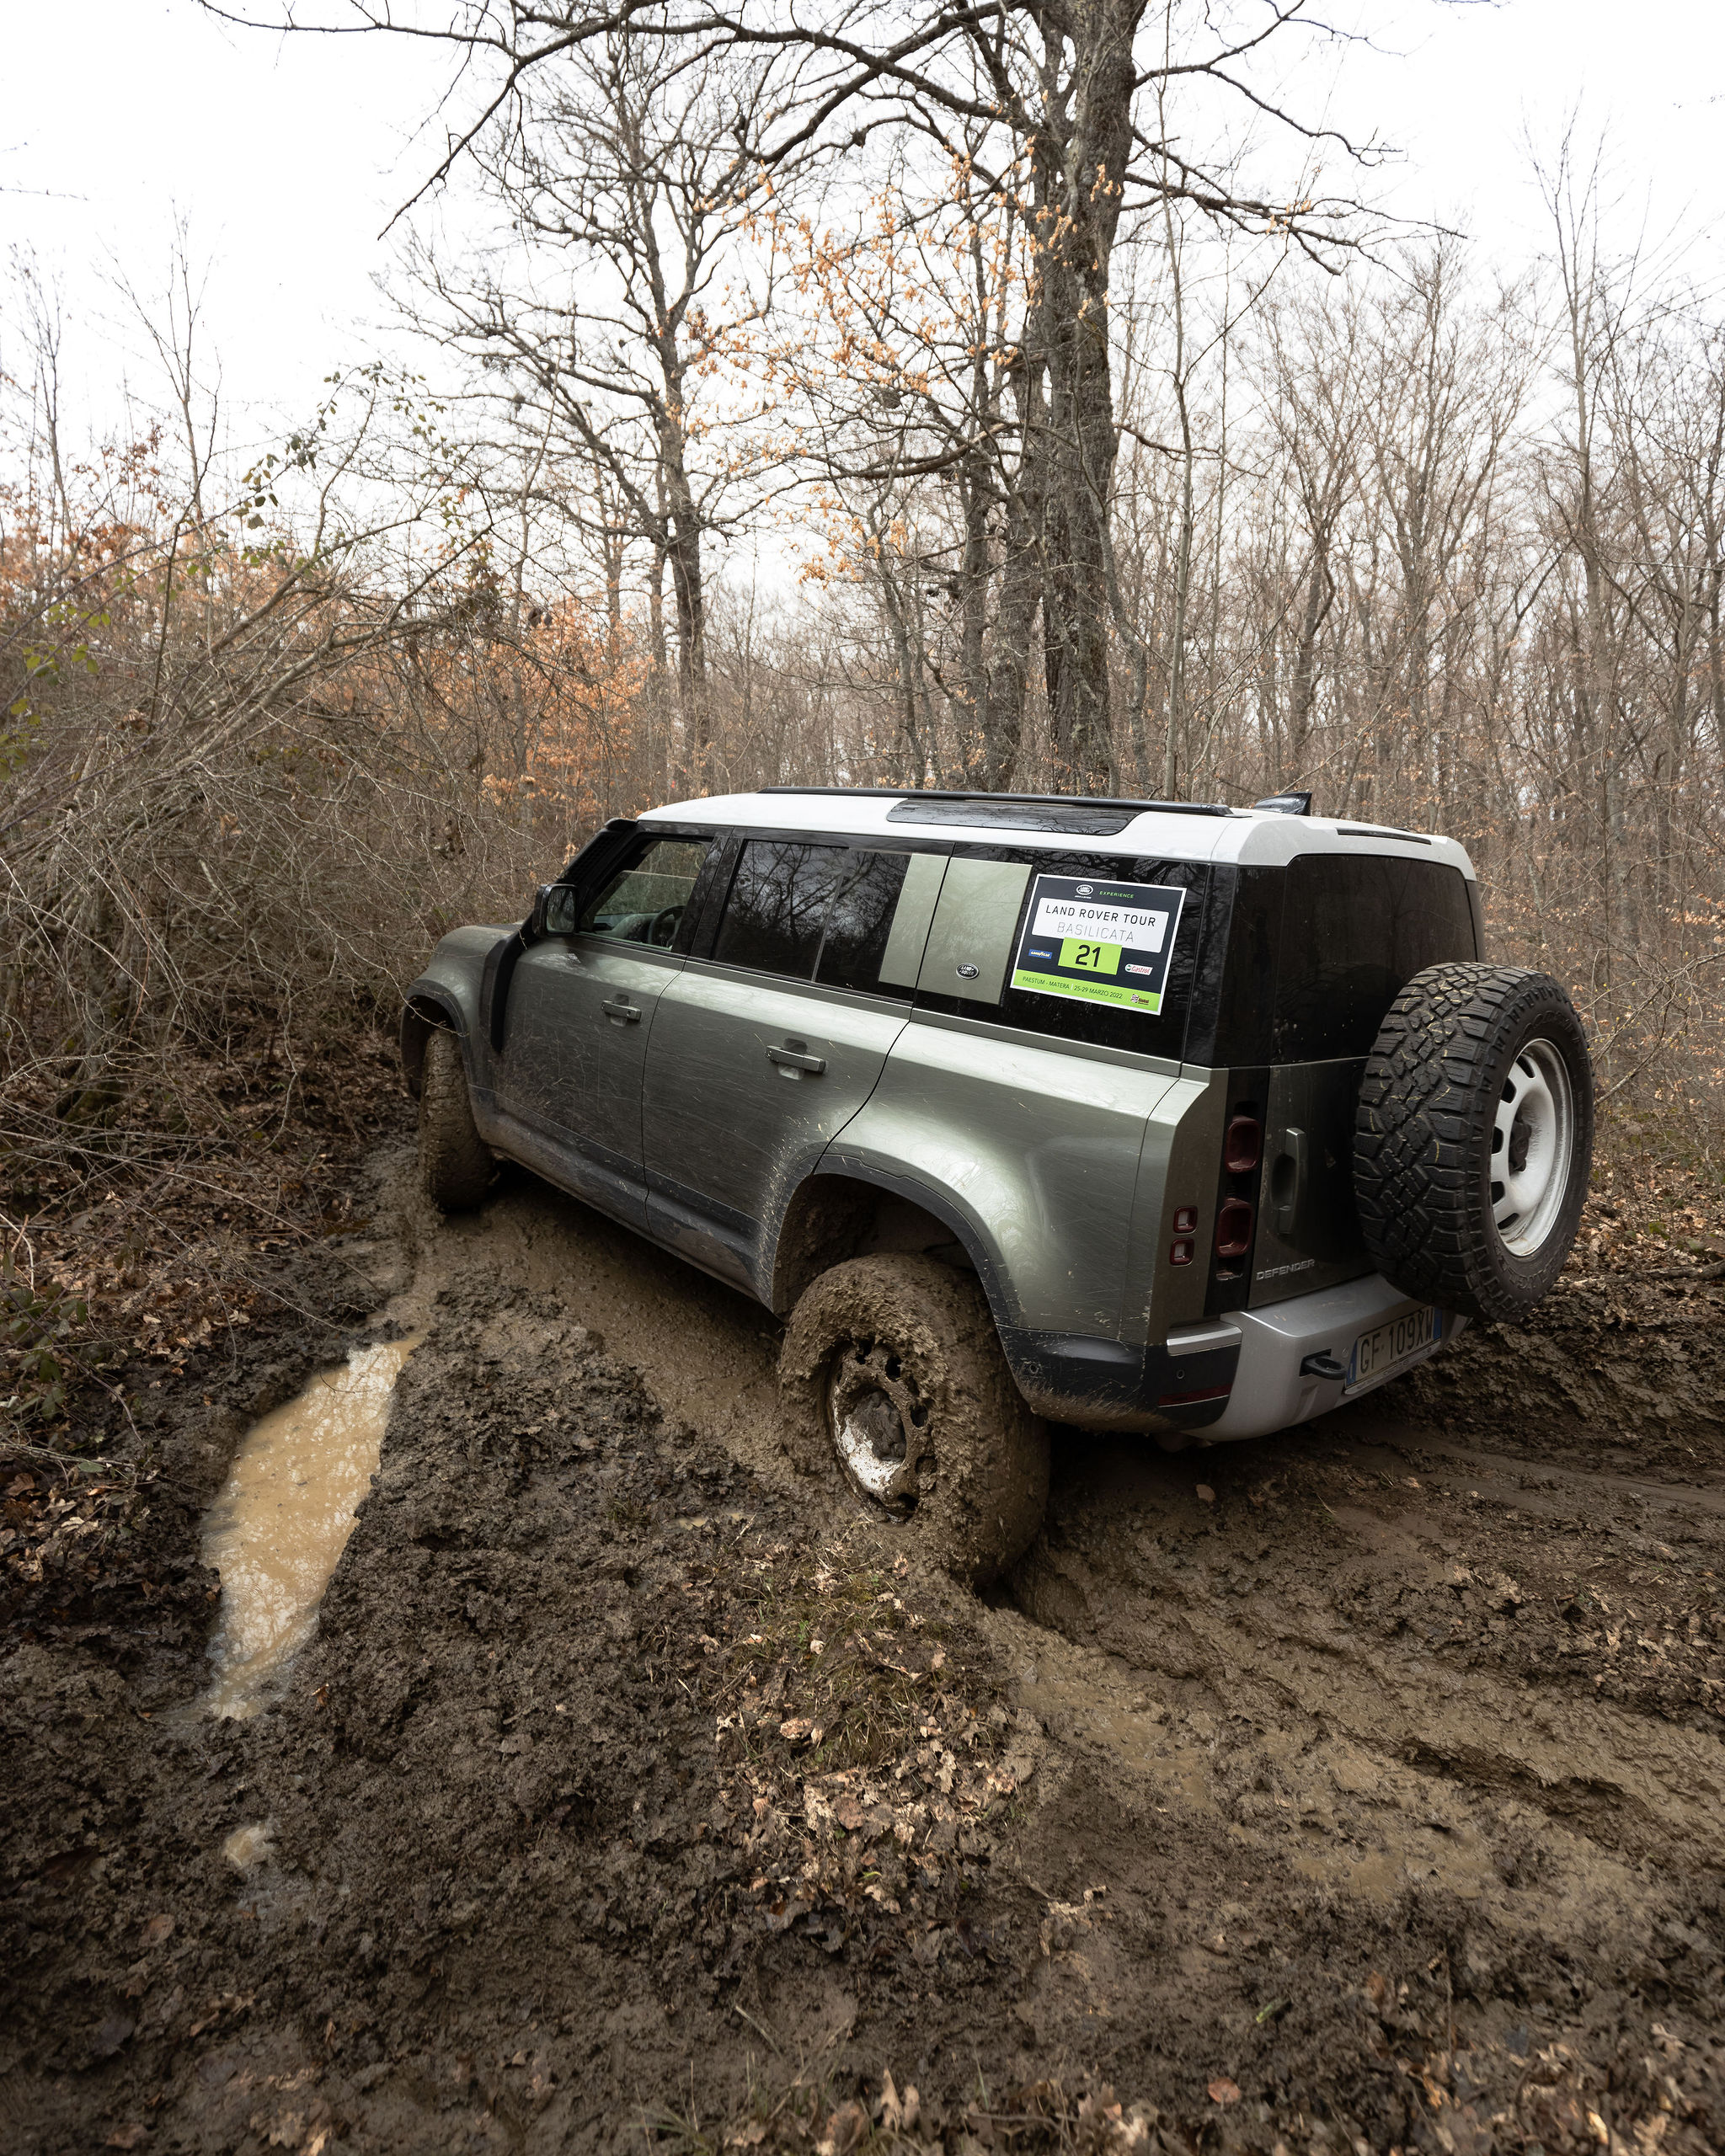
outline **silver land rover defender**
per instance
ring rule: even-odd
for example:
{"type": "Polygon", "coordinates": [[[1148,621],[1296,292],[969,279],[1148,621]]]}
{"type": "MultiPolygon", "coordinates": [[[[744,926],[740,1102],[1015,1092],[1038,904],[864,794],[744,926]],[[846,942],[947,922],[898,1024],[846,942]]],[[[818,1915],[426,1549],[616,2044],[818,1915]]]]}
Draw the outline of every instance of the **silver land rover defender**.
{"type": "Polygon", "coordinates": [[[478,1205],[504,1155],[749,1294],[788,1320],[780,1374],[780,1433],[796,1465],[902,1522],[934,1557],[975,1581],[1011,1562],[1036,1532],[1047,1490],[1049,1422],[1148,1433],[1167,1447],[1258,1435],[1306,1421],[1428,1357],[1474,1317],[1515,1317],[1550,1288],[1572,1244],[1590,1172],[1594,1089],[1582,1025],[1555,980],[1486,963],[1472,865],[1452,840],[1314,818],[1307,795],[1282,796],[1256,808],[1077,798],[787,787],[676,804],[606,826],[515,926],[462,928],[446,937],[408,994],[401,1033],[427,1192],[445,1209],[478,1205]]]}

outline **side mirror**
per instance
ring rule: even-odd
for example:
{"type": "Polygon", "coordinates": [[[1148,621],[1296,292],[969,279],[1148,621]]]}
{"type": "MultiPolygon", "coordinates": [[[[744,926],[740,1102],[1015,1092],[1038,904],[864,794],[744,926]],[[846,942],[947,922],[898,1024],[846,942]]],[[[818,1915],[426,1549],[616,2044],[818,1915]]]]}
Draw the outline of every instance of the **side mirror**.
{"type": "Polygon", "coordinates": [[[547,913],[552,893],[556,887],[549,883],[537,886],[527,920],[523,926],[529,939],[542,937],[546,931],[547,913]]]}

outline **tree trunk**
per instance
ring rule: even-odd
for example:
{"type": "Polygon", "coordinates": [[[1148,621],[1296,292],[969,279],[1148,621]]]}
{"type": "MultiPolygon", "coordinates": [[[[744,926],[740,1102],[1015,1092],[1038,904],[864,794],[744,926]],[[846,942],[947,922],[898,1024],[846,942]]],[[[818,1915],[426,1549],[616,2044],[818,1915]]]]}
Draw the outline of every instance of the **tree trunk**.
{"type": "Polygon", "coordinates": [[[1046,424],[1025,440],[1026,461],[1039,466],[1044,517],[1044,643],[1051,732],[1062,777],[1084,788],[1103,783],[1112,756],[1106,535],[1118,442],[1113,408],[1108,312],[1109,272],[1132,137],[1133,38],[1143,9],[1132,0],[1076,0],[1076,5],[1032,9],[1047,56],[1028,146],[1033,179],[1036,290],[1026,323],[1027,359],[1038,387],[1046,382],[1046,424]]]}

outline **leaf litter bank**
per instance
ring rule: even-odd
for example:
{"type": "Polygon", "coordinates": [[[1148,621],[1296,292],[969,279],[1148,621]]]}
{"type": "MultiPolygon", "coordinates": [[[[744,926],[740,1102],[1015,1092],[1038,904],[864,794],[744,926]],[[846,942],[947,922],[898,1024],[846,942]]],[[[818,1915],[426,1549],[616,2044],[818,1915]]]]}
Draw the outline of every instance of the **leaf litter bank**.
{"type": "MultiPolygon", "coordinates": [[[[904,1564],[894,1543],[772,1472],[763,1436],[729,1447],[662,1418],[631,1363],[678,1349],[592,1335],[556,1281],[575,1251],[640,1289],[667,1262],[529,1185],[508,1184],[477,1229],[451,1237],[398,1198],[399,1226],[446,1274],[427,1339],[403,1374],[377,1480],[283,1699],[250,1722],[192,1721],[210,1604],[185,1506],[181,1598],[158,1621],[24,1630],[0,1672],[8,1786],[0,2102],[19,2148],[796,2148],[838,2156],[869,2142],[981,2148],[1701,2151],[1721,2137],[1719,1454],[1703,1427],[1692,1481],[1605,1511],[1597,1484],[1516,1458],[1511,1428],[1485,1467],[1456,1440],[1378,1425],[1165,1460],[1104,1444],[1071,1450],[1044,1538],[1006,1591],[980,1602],[904,1564]]],[[[179,1438],[182,1479],[217,1476],[244,1422],[218,1412],[179,1438]]],[[[403,1283],[383,1239],[376,1302],[403,1283]]]]}

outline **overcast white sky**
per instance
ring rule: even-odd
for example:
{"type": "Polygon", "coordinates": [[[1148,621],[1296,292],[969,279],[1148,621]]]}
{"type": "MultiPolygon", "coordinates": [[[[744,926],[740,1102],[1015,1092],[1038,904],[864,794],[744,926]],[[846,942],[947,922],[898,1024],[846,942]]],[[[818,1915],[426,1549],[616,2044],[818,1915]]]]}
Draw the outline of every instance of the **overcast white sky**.
{"type": "MultiPolygon", "coordinates": [[[[0,142],[0,231],[59,277],[74,324],[70,357],[99,400],[113,387],[124,351],[84,324],[119,312],[100,282],[113,261],[147,290],[166,273],[176,211],[189,219],[193,253],[211,262],[208,311],[230,397],[258,410],[303,411],[330,369],[368,355],[383,314],[374,283],[390,259],[382,227],[435,163],[441,131],[428,119],[445,84],[447,62],[399,39],[281,39],[225,28],[187,0],[88,0],[65,13],[37,0],[0,0],[9,96],[0,142]]],[[[1373,128],[1406,151],[1406,165],[1372,183],[1400,213],[1461,222],[1505,261],[1524,259],[1541,243],[1539,203],[1520,147],[1525,132],[1550,145],[1577,105],[1587,135],[1608,125],[1626,223],[1685,224],[1696,233],[1703,270],[1725,268],[1716,232],[1725,202],[1719,146],[1725,133],[1725,7],[1717,0],[1343,0],[1343,15],[1370,33],[1375,46],[1316,61],[1309,100],[1362,135],[1373,128]]]]}

